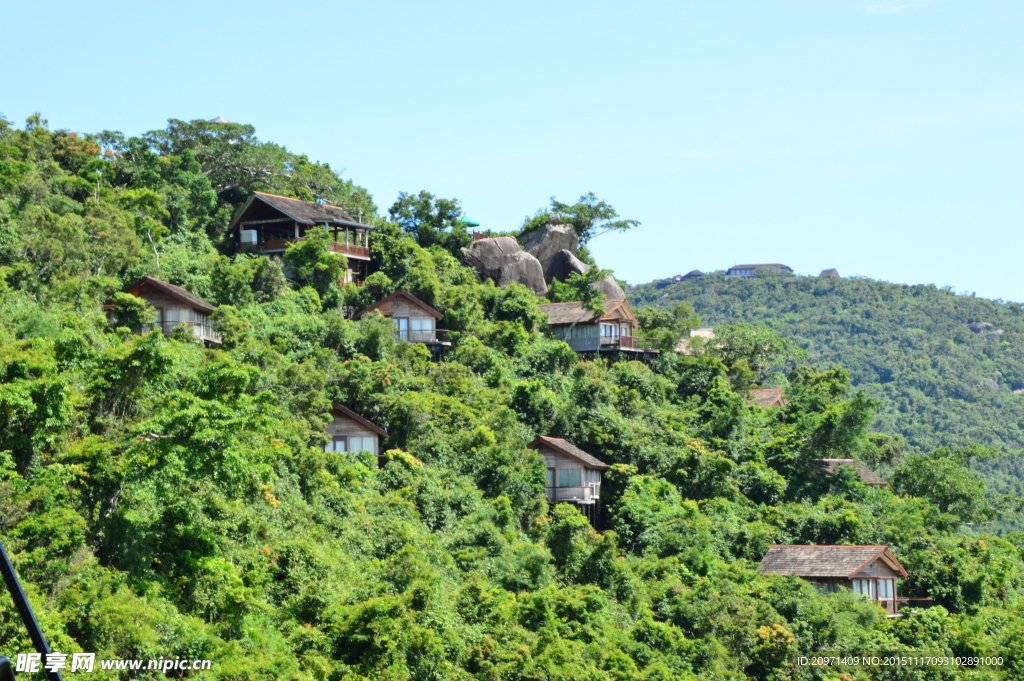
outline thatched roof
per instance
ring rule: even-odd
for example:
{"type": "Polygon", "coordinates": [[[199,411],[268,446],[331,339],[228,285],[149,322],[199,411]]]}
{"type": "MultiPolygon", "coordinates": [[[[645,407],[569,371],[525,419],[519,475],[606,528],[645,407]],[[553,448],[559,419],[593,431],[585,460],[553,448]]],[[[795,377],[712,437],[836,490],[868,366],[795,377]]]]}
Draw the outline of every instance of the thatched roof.
{"type": "Polygon", "coordinates": [[[838,271],[834,268],[823,270],[819,275],[820,278],[840,278],[838,271]]]}
{"type": "Polygon", "coordinates": [[[807,577],[826,577],[851,578],[876,561],[881,560],[902,577],[907,577],[907,572],[898,561],[887,546],[878,545],[870,546],[847,546],[825,545],[821,546],[801,545],[772,545],[758,567],[760,572],[807,577]]]}
{"type": "Polygon", "coordinates": [[[591,469],[604,470],[608,468],[608,466],[591,455],[576,447],[564,439],[544,436],[539,436],[527,446],[531,449],[536,449],[545,446],[580,462],[586,467],[591,469]]]}
{"type": "Polygon", "coordinates": [[[383,437],[387,437],[387,432],[355,412],[342,405],[334,402],[331,410],[334,414],[343,416],[351,419],[374,432],[383,437]]]}
{"type": "Polygon", "coordinates": [[[592,311],[584,307],[583,303],[579,301],[575,302],[542,304],[538,307],[548,315],[548,323],[552,326],[575,324],[586,324],[601,319],[636,320],[628,303],[623,297],[618,299],[606,299],[601,302],[605,313],[599,317],[592,311]]]}
{"type": "Polygon", "coordinates": [[[391,302],[396,299],[401,298],[420,308],[439,321],[444,316],[441,312],[432,307],[404,289],[390,294],[373,305],[361,311],[355,315],[356,319],[373,310],[379,310],[384,316],[391,317],[391,302]]]}
{"type": "Polygon", "coordinates": [[[143,298],[142,294],[146,288],[151,288],[170,296],[198,310],[209,313],[215,311],[217,307],[183,288],[168,283],[149,276],[144,276],[124,292],[143,298]]]}
{"type": "Polygon", "coordinates": [[[786,405],[787,401],[784,395],[784,389],[778,388],[769,388],[767,389],[754,389],[750,390],[750,397],[746,402],[751,405],[758,405],[766,408],[786,405]]]}
{"type": "Polygon", "coordinates": [[[870,486],[888,486],[887,482],[877,474],[869,469],[864,463],[854,459],[816,459],[811,462],[817,467],[827,474],[831,475],[836,473],[840,466],[847,466],[853,469],[864,483],[870,486]]]}

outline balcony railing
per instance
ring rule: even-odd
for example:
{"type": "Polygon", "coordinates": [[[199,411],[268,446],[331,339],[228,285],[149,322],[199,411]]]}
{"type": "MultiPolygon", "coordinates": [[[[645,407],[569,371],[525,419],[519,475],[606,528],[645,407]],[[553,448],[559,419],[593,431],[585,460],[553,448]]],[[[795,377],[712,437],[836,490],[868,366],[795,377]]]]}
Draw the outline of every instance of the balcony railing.
{"type": "MultiPolygon", "coordinates": [[[[254,243],[240,243],[238,248],[240,252],[257,250],[269,252],[282,251],[286,250],[290,244],[304,241],[304,239],[286,238],[288,239],[272,239],[254,243]]],[[[370,249],[366,246],[336,242],[330,242],[328,246],[329,252],[338,253],[364,259],[370,259],[370,249]]]]}
{"type": "Polygon", "coordinates": [[[653,338],[634,336],[627,336],[611,337],[601,336],[601,347],[618,347],[622,349],[647,350],[657,350],[658,340],[653,338]]]}
{"type": "Polygon", "coordinates": [[[436,343],[445,343],[449,342],[448,335],[450,331],[442,329],[435,329],[428,332],[416,332],[403,330],[395,332],[398,339],[407,341],[411,343],[425,343],[429,344],[436,343]]]}
{"type": "Polygon", "coordinates": [[[549,500],[556,501],[572,501],[584,503],[591,503],[600,498],[600,485],[594,485],[590,486],[566,487],[550,487],[546,488],[547,496],[549,500]]]}
{"type": "Polygon", "coordinates": [[[161,330],[163,334],[169,336],[175,328],[182,326],[189,327],[194,335],[198,340],[214,342],[218,344],[222,342],[222,335],[211,326],[202,322],[184,321],[167,321],[146,325],[142,327],[142,332],[146,333],[155,329],[161,330]]]}

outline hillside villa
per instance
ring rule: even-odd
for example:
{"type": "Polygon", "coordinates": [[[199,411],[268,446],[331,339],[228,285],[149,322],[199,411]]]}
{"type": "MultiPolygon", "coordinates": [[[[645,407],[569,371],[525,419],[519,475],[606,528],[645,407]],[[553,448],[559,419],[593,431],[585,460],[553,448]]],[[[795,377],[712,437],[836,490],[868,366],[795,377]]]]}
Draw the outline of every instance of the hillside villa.
{"type": "MultiPolygon", "coordinates": [[[[208,345],[219,345],[221,341],[221,334],[213,328],[207,316],[216,309],[214,305],[193,294],[185,289],[149,276],[144,276],[124,292],[144,300],[156,310],[156,316],[154,322],[143,327],[142,332],[158,329],[169,336],[176,327],[187,327],[196,339],[208,345]]],[[[109,304],[105,306],[108,311],[113,309],[113,305],[109,304]]]]}
{"type": "Polygon", "coordinates": [[[897,615],[899,602],[911,600],[897,597],[897,580],[909,576],[888,546],[876,545],[839,546],[835,545],[772,545],[759,564],[759,572],[785,575],[796,575],[809,581],[821,592],[830,593],[845,589],[861,594],[876,602],[891,615],[897,615]]]}
{"type": "Polygon", "coordinates": [[[380,455],[380,439],[387,436],[386,431],[344,406],[336,403],[331,408],[332,421],[327,428],[327,433],[331,439],[324,447],[325,452],[353,452],[366,451],[376,455],[380,455]]]}
{"type": "Polygon", "coordinates": [[[429,348],[434,356],[444,348],[452,347],[447,338],[447,330],[436,328],[436,322],[443,318],[443,314],[406,290],[398,290],[356,314],[354,318],[359,319],[370,312],[377,311],[394,322],[397,339],[413,343],[422,343],[429,348]]]}
{"type": "Polygon", "coordinates": [[[344,254],[348,258],[349,266],[345,281],[359,283],[369,274],[370,253],[369,236],[372,227],[356,221],[341,207],[301,200],[255,191],[229,225],[229,231],[238,230],[238,251],[243,252],[259,252],[269,254],[281,254],[292,244],[303,240],[308,230],[317,226],[324,226],[333,238],[329,246],[331,252],[344,254]]]}
{"type": "Polygon", "coordinates": [[[599,507],[602,474],[609,466],[563,439],[543,436],[539,436],[527,446],[535,450],[544,457],[547,471],[545,485],[547,497],[551,502],[564,502],[576,504],[593,524],[596,520],[599,507]]]}
{"type": "Polygon", "coordinates": [[[554,335],[568,344],[575,352],[596,354],[619,351],[634,355],[635,360],[659,354],[654,339],[635,336],[634,332],[640,325],[625,298],[602,300],[603,314],[598,314],[586,308],[582,302],[550,303],[538,305],[540,309],[547,314],[549,327],[554,335]]]}

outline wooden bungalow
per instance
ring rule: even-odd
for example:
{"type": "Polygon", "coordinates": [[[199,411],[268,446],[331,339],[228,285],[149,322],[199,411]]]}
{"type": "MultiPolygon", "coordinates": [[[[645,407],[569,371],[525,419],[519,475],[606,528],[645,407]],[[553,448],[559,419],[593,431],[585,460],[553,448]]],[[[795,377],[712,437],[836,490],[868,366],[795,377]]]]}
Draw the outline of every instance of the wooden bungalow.
{"type": "Polygon", "coordinates": [[[897,580],[909,576],[888,546],[786,545],[772,545],[759,565],[759,572],[799,576],[811,582],[822,592],[829,593],[844,589],[849,589],[879,603],[889,614],[897,614],[899,602],[910,600],[897,597],[897,580]]]}
{"type": "Polygon", "coordinates": [[[596,354],[621,351],[642,358],[659,354],[654,339],[639,337],[634,334],[639,324],[627,300],[621,298],[601,300],[604,311],[602,315],[585,308],[582,302],[550,303],[538,306],[548,315],[548,325],[555,336],[570,345],[575,352],[596,354]]]}
{"type": "Polygon", "coordinates": [[[823,473],[827,475],[834,475],[840,467],[850,467],[864,483],[869,486],[880,487],[888,486],[888,483],[876,473],[872,471],[863,463],[855,459],[815,459],[810,462],[823,473]]]}
{"type": "Polygon", "coordinates": [[[788,403],[785,397],[785,391],[781,388],[769,388],[767,389],[753,389],[749,391],[750,396],[746,403],[750,405],[757,405],[766,408],[782,406],[788,403]]]}
{"type": "Polygon", "coordinates": [[[144,300],[156,310],[156,317],[153,323],[144,327],[143,332],[158,329],[168,336],[176,328],[182,326],[187,327],[197,339],[207,344],[219,345],[222,339],[220,333],[213,328],[207,316],[215,310],[215,306],[185,289],[149,276],[144,276],[124,292],[144,300]]]}
{"type": "Polygon", "coordinates": [[[436,328],[436,322],[444,318],[442,313],[405,290],[398,290],[369,307],[357,313],[354,318],[358,319],[372,311],[378,311],[384,316],[394,321],[397,339],[414,343],[423,343],[433,351],[452,346],[446,338],[447,330],[436,328]]]}
{"type": "Polygon", "coordinates": [[[344,254],[349,259],[349,267],[345,281],[360,283],[369,273],[370,254],[369,243],[370,226],[357,222],[341,207],[311,202],[255,191],[230,224],[228,230],[238,230],[239,240],[238,250],[245,252],[258,252],[270,254],[282,254],[290,244],[304,240],[307,230],[317,226],[324,226],[333,237],[329,247],[332,252],[344,254]]]}
{"type": "Polygon", "coordinates": [[[562,502],[573,503],[581,507],[593,524],[596,520],[599,505],[602,474],[609,466],[563,439],[543,436],[539,436],[527,447],[536,450],[544,457],[547,471],[545,487],[548,499],[553,502],[562,502]]]}
{"type": "Polygon", "coordinates": [[[831,268],[829,269],[824,269],[819,275],[820,278],[827,278],[831,279],[840,278],[837,268],[831,268]]]}
{"type": "Polygon", "coordinates": [[[386,431],[371,422],[353,411],[342,405],[336,403],[332,405],[331,413],[334,420],[327,426],[327,432],[331,439],[324,447],[325,451],[334,452],[353,452],[366,451],[376,455],[380,455],[380,439],[387,436],[386,431]]]}

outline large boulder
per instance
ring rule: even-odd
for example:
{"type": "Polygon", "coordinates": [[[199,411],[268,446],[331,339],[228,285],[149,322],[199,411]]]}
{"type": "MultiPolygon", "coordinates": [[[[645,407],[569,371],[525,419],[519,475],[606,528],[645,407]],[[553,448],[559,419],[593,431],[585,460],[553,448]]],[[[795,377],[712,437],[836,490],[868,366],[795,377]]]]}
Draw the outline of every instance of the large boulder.
{"type": "MultiPolygon", "coordinates": [[[[584,274],[590,270],[590,266],[580,260],[568,250],[562,250],[552,255],[548,262],[548,266],[545,270],[545,276],[548,282],[553,280],[564,281],[573,273],[584,274]]],[[[625,298],[625,292],[611,275],[593,284],[594,288],[610,299],[625,298]]]]}
{"type": "Polygon", "coordinates": [[[581,261],[570,250],[564,249],[553,254],[549,257],[544,269],[545,280],[550,283],[553,280],[564,281],[573,273],[583,274],[589,271],[589,266],[581,261]]]}
{"type": "Polygon", "coordinates": [[[547,295],[547,287],[541,263],[532,255],[522,250],[516,240],[510,237],[498,237],[474,241],[469,247],[461,249],[465,263],[475,268],[481,276],[492,279],[499,286],[505,286],[513,282],[521,283],[540,295],[547,295]]]}
{"type": "Polygon", "coordinates": [[[549,284],[552,279],[548,273],[551,259],[562,250],[575,254],[579,246],[579,237],[571,225],[559,224],[556,218],[552,218],[544,225],[524,235],[520,239],[524,250],[528,252],[540,261],[544,269],[546,279],[549,284]]]}
{"type": "Polygon", "coordinates": [[[615,299],[626,298],[626,294],[616,280],[612,276],[608,276],[602,280],[593,284],[593,287],[610,299],[615,299]]]}

